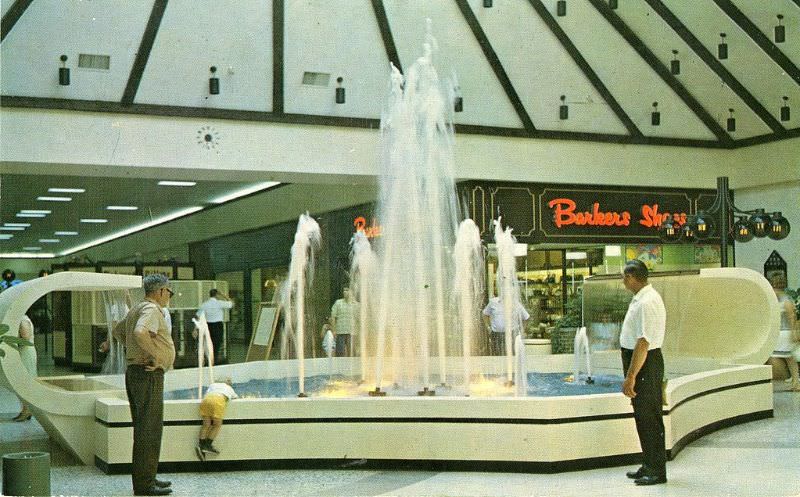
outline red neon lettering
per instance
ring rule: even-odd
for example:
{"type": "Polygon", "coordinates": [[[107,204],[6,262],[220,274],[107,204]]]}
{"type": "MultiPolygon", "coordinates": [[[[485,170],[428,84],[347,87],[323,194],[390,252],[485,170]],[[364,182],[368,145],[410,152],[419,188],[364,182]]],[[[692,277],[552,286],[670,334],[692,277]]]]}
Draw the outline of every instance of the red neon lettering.
{"type": "Polygon", "coordinates": [[[580,226],[586,225],[595,226],[628,226],[630,222],[630,214],[626,211],[620,212],[604,212],[600,210],[600,206],[598,202],[593,203],[591,211],[583,212],[575,212],[576,205],[573,200],[564,198],[552,199],[547,206],[551,208],[555,207],[554,216],[554,222],[557,228],[561,228],[562,226],[574,224],[580,226]]]}

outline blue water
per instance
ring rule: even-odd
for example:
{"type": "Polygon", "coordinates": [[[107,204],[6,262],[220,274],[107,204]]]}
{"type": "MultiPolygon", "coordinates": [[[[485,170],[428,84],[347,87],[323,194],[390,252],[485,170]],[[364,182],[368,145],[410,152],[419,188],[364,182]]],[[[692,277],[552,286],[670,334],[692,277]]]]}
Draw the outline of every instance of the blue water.
{"type": "MultiPolygon", "coordinates": [[[[528,373],[528,396],[548,397],[621,392],[622,376],[616,375],[598,375],[593,377],[595,384],[576,383],[564,381],[572,375],[566,373],[528,373]]],[[[289,398],[296,397],[298,392],[298,378],[289,379],[251,380],[245,383],[236,383],[231,385],[240,397],[253,398],[289,398]]],[[[320,375],[305,378],[306,395],[312,397],[329,389],[332,382],[350,382],[350,378],[340,375],[320,375]]],[[[196,399],[197,388],[190,388],[165,392],[165,399],[169,400],[196,399]]],[[[439,388],[436,396],[462,396],[463,392],[456,389],[439,388]]],[[[504,376],[489,379],[502,383],[504,376]]],[[[388,396],[393,396],[392,387],[385,390],[388,396]]],[[[396,393],[395,396],[409,396],[409,393],[396,393]]],[[[510,393],[498,393],[497,396],[510,396],[510,393]]]]}

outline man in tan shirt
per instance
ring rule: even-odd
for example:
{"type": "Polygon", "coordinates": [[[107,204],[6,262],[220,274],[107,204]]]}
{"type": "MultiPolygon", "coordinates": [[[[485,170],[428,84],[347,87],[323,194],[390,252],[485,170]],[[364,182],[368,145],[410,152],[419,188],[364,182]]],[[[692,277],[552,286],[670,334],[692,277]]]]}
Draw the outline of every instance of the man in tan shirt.
{"type": "Polygon", "coordinates": [[[164,373],[172,368],[175,356],[175,350],[170,330],[163,315],[162,307],[167,306],[173,293],[169,286],[169,281],[164,275],[147,275],[143,280],[145,299],[132,307],[124,319],[113,328],[113,337],[125,343],[127,364],[125,380],[133,425],[132,480],[134,495],[167,495],[171,493],[170,482],[157,480],[156,476],[160,452],[163,424],[163,393],[164,373]]]}

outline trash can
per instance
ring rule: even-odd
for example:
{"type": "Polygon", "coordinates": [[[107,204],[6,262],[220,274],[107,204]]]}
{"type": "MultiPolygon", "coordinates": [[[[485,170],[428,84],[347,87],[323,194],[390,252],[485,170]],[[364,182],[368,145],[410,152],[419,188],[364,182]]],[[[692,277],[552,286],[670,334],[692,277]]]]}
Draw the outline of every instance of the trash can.
{"type": "Polygon", "coordinates": [[[2,455],[3,483],[2,488],[3,495],[30,496],[50,496],[50,454],[45,452],[20,452],[2,455]]]}

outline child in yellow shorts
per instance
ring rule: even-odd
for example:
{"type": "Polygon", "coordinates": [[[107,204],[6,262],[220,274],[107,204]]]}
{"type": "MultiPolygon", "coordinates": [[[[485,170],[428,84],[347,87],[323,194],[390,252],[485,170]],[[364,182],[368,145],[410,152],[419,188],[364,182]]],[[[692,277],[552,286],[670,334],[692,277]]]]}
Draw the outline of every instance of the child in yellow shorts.
{"type": "Polygon", "coordinates": [[[199,443],[195,448],[197,456],[201,461],[205,461],[207,453],[219,454],[219,450],[212,443],[219,434],[221,430],[224,415],[228,402],[239,397],[232,388],[230,379],[226,379],[224,383],[214,383],[210,384],[199,407],[199,411],[202,419],[202,425],[199,436],[199,443]]]}

